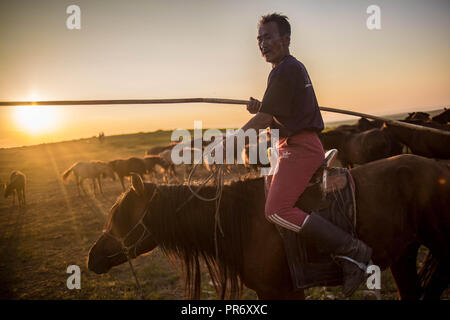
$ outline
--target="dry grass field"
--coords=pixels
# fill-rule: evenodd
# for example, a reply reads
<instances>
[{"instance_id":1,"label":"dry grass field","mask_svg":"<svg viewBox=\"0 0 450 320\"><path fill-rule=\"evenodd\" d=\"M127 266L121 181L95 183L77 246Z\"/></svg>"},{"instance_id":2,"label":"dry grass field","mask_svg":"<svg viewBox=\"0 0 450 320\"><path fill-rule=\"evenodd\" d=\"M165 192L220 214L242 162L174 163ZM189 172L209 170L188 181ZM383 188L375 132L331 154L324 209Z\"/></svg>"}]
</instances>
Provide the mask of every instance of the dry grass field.
<instances>
[{"instance_id":1,"label":"dry grass field","mask_svg":"<svg viewBox=\"0 0 450 320\"><path fill-rule=\"evenodd\" d=\"M0 198L0 299L135 299L139 297L128 263L114 268L108 274L97 275L87 270L86 263L89 248L101 232L110 208L122 191L119 181L103 180L104 195L94 196L90 182L86 182L86 189L90 192L87 197L79 197L73 178L66 185L61 178L61 173L76 161L91 160L96 159L105 161L133 156L143 156L146 150L152 146L167 144L170 138L170 132L159 131L152 133L142 133L107 137L102 144L95 138L25 147L6 149L0 149L0 181L5 182L12 170L20 170L27 175L27 205L25 209L12 208L12 199ZM181 271L176 261L171 261L157 249L151 253L137 258L134 262L146 299L183 299ZM339 288L313 288L306 291L307 299L342 299ZM66 271L69 265L78 265L81 269L81 290L69 290L65 284L69 275ZM382 299L396 299L396 289L388 271L383 271L382 276L382 284L381 295ZM205 271L203 284L202 299L215 299L216 295ZM359 290L352 299L375 299L374 294L368 291ZM256 299L255 292L245 289L243 299ZM443 298L449 299L448 289ZM422 258L425 252L424 248L420 254Z\"/></svg>"}]
</instances>

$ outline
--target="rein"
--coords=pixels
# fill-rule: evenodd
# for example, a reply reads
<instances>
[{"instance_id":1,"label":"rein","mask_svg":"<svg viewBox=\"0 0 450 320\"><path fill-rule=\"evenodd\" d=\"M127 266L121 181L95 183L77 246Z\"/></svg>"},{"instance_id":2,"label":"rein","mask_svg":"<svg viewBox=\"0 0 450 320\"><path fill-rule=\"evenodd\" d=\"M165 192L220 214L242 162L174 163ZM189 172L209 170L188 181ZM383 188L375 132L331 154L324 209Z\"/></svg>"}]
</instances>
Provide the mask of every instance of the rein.
<instances>
[{"instance_id":1,"label":"rein","mask_svg":"<svg viewBox=\"0 0 450 320\"><path fill-rule=\"evenodd\" d=\"M210 174L200 185L197 190L193 190L192 185L192 177L200 163L195 163L190 172L188 179L187 185L192 194L189 198L185 201L177 208L176 212L178 212L189 202L195 197L203 201L216 201L215 217L214 234L214 242L215 246L216 260L218 260L218 246L217 231L218 229L223 237L224 233L220 222L220 204L223 191L224 183L224 165L219 163L215 169L211 169ZM216 185L216 193L214 197L210 198L206 198L200 195L199 196L199 192L206 184L212 178L214 178Z\"/></svg>"}]
</instances>

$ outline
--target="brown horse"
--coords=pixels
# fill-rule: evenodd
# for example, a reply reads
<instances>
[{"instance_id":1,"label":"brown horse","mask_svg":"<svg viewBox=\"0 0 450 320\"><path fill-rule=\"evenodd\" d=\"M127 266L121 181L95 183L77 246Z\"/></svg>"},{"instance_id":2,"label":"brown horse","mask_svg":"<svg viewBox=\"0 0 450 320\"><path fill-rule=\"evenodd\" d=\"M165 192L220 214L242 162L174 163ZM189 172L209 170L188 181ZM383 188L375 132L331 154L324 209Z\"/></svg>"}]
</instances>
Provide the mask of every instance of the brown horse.
<instances>
[{"instance_id":1,"label":"brown horse","mask_svg":"<svg viewBox=\"0 0 450 320\"><path fill-rule=\"evenodd\" d=\"M13 171L10 176L10 183L5 186L5 190L4 197L7 198L12 194L13 200L13 207L15 204L15 197L17 196L18 200L18 203L19 207L27 205L26 204L25 190L26 182L26 178L25 174L19 171Z\"/></svg>"},{"instance_id":2,"label":"brown horse","mask_svg":"<svg viewBox=\"0 0 450 320\"><path fill-rule=\"evenodd\" d=\"M72 172L75 177L77 185L78 194L81 195L80 191L80 187L85 195L87 194L84 188L83 183L85 179L92 179L94 194L96 193L96 183L97 181L100 192L103 193L101 181L101 177L109 177L113 180L115 180L115 175L111 168L103 161L94 160L87 162L76 162L62 174L64 183L65 183Z\"/></svg>"},{"instance_id":3,"label":"brown horse","mask_svg":"<svg viewBox=\"0 0 450 320\"><path fill-rule=\"evenodd\" d=\"M205 262L220 298L239 298L242 283L255 291L260 299L304 299L304 292L293 290L282 240L275 226L267 221L264 214L264 180L260 178L235 182L224 187L221 202L219 220L215 221L215 205L211 202L204 202L194 197L189 201L191 193L187 186L143 184L138 176L133 176L131 189L121 195L112 208L104 232L90 249L87 268L99 274L108 272L111 268L127 261L125 253L134 258L159 246L168 254L178 257L184 265L186 292L190 298L200 298L200 260ZM357 232L359 237L373 249L372 261L382 269L390 267L402 299L415 299L420 296L421 290L416 272L416 256L419 245L426 245L441 265L449 265L450 253L450 174L449 169L434 160L412 155L402 155L376 161L350 170L356 184ZM214 187L205 187L200 191L203 197L213 197L216 191ZM222 229L217 229L217 221Z\"/></svg>"},{"instance_id":4,"label":"brown horse","mask_svg":"<svg viewBox=\"0 0 450 320\"><path fill-rule=\"evenodd\" d=\"M351 125L347 124L340 125L333 129L333 130L344 131L351 133L357 133L362 132L376 128L381 128L384 124L384 122L380 120L369 120L365 118L360 118L356 123Z\"/></svg>"},{"instance_id":5,"label":"brown horse","mask_svg":"<svg viewBox=\"0 0 450 320\"><path fill-rule=\"evenodd\" d=\"M356 164L362 164L400 154L402 150L401 146L390 134L385 128L375 128L362 132L354 132L347 130L338 129L321 133L318 135L325 149L329 150L335 148L339 150L338 157L344 167L352 167Z\"/></svg>"},{"instance_id":6,"label":"brown horse","mask_svg":"<svg viewBox=\"0 0 450 320\"><path fill-rule=\"evenodd\" d=\"M387 131L399 141L409 147L414 154L427 157L443 159L450 159L450 135L432 132L426 132L393 124L387 124ZM428 126L439 129L444 130L446 125L442 125L438 123L433 123L421 121L407 121L415 124L419 124L423 126Z\"/></svg>"},{"instance_id":7,"label":"brown horse","mask_svg":"<svg viewBox=\"0 0 450 320\"><path fill-rule=\"evenodd\" d=\"M107 162L108 164L118 176L124 192L125 190L124 181L124 177L129 176L133 173L139 174L143 180L143 176L147 171L147 166L143 158L135 157L131 157L126 159L119 159Z\"/></svg>"},{"instance_id":8,"label":"brown horse","mask_svg":"<svg viewBox=\"0 0 450 320\"><path fill-rule=\"evenodd\" d=\"M376 128L381 128L384 124L384 122L379 120L369 120L365 118L360 118L356 126L358 128L359 132L361 132L369 130Z\"/></svg>"}]
</instances>

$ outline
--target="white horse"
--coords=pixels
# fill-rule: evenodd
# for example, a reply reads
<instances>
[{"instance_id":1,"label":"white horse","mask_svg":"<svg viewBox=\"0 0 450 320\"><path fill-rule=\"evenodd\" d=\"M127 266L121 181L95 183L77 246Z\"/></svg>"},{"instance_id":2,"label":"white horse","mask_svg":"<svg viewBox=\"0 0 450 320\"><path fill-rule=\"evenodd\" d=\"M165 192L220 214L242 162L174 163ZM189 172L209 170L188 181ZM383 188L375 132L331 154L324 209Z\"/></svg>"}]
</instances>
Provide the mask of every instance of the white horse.
<instances>
[{"instance_id":1,"label":"white horse","mask_svg":"<svg viewBox=\"0 0 450 320\"><path fill-rule=\"evenodd\" d=\"M115 180L115 175L112 169L107 163L102 161L93 160L88 162L77 162L74 164L62 174L64 182L66 181L72 171L75 176L77 185L78 193L80 196L80 187L86 196L86 192L83 186L83 181L88 178L92 179L93 184L94 194L96 193L96 181L97 181L101 193L103 194L101 182L101 177L109 177L113 180Z\"/></svg>"}]
</instances>

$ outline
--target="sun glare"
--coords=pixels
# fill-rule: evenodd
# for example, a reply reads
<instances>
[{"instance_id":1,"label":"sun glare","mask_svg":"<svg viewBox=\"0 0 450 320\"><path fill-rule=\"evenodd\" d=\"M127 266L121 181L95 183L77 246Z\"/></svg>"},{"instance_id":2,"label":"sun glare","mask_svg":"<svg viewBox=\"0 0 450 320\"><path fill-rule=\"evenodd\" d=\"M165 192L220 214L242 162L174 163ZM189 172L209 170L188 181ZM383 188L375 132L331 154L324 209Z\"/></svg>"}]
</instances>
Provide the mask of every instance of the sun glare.
<instances>
[{"instance_id":1,"label":"sun glare","mask_svg":"<svg viewBox=\"0 0 450 320\"><path fill-rule=\"evenodd\" d=\"M60 111L56 107L44 106L20 106L15 108L14 113L13 113L16 124L23 130L33 134L37 134L46 132L51 131L56 128L60 119Z\"/></svg>"}]
</instances>

